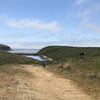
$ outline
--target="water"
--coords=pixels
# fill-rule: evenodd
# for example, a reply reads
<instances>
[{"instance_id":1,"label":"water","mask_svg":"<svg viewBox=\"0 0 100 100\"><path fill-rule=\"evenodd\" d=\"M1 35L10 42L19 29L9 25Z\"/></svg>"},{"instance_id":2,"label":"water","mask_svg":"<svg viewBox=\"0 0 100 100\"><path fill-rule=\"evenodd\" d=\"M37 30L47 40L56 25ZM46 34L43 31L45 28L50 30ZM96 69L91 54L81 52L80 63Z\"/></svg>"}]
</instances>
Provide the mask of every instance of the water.
<instances>
[{"instance_id":1,"label":"water","mask_svg":"<svg viewBox=\"0 0 100 100\"><path fill-rule=\"evenodd\" d=\"M32 56L34 55L30 56L24 55L25 56L29 58L30 58L40 61L48 61L48 59L46 58L44 58L40 56Z\"/></svg>"},{"instance_id":2,"label":"water","mask_svg":"<svg viewBox=\"0 0 100 100\"><path fill-rule=\"evenodd\" d=\"M18 53L18 54L22 53L27 54L37 53L39 50L40 49L13 49L10 51L8 52L14 53ZM23 56L27 56L26 57L34 59L40 61L48 61L48 59L46 58L44 58L40 56L27 55L23 55Z\"/></svg>"},{"instance_id":3,"label":"water","mask_svg":"<svg viewBox=\"0 0 100 100\"><path fill-rule=\"evenodd\" d=\"M38 49L13 49L10 51L8 52L15 53L20 53L18 54L22 53L26 53L29 54L36 53L40 50Z\"/></svg>"}]
</instances>

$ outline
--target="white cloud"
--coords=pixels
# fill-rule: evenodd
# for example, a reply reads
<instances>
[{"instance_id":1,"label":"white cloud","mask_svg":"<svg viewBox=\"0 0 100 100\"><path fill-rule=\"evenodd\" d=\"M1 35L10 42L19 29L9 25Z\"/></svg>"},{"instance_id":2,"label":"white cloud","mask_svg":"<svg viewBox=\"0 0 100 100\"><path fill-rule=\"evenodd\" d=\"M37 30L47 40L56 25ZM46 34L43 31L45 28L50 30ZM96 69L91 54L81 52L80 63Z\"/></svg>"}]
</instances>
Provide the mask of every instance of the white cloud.
<instances>
[{"instance_id":1,"label":"white cloud","mask_svg":"<svg viewBox=\"0 0 100 100\"><path fill-rule=\"evenodd\" d=\"M62 45L66 45L66 43L58 42L54 41L50 42L52 41L48 42L27 42L21 43L23 42L17 43L19 42L15 43L17 42L5 42L1 43L9 46L12 48L16 48L25 49L40 49L47 46L53 46Z\"/></svg>"},{"instance_id":2,"label":"white cloud","mask_svg":"<svg viewBox=\"0 0 100 100\"><path fill-rule=\"evenodd\" d=\"M92 33L100 33L100 24L95 24L92 22L91 21L91 15L90 17L88 12L86 15L87 16L84 16L80 24L82 28Z\"/></svg>"},{"instance_id":3,"label":"white cloud","mask_svg":"<svg viewBox=\"0 0 100 100\"><path fill-rule=\"evenodd\" d=\"M53 32L57 32L61 30L62 28L60 24L56 21L49 22L45 22L40 20L35 20L25 19L19 20L13 19L11 19L7 21L8 26L16 28L29 28L39 30L48 30Z\"/></svg>"},{"instance_id":4,"label":"white cloud","mask_svg":"<svg viewBox=\"0 0 100 100\"><path fill-rule=\"evenodd\" d=\"M89 18L90 13L87 9L87 11L81 11L76 14L78 18L84 19L85 18Z\"/></svg>"},{"instance_id":5,"label":"white cloud","mask_svg":"<svg viewBox=\"0 0 100 100\"><path fill-rule=\"evenodd\" d=\"M80 25L89 31L93 33L100 33L100 25L94 24L90 22L89 21L84 19L85 20L81 23L82 24Z\"/></svg>"},{"instance_id":6,"label":"white cloud","mask_svg":"<svg viewBox=\"0 0 100 100\"><path fill-rule=\"evenodd\" d=\"M87 0L76 0L76 4L78 5L82 4Z\"/></svg>"},{"instance_id":7,"label":"white cloud","mask_svg":"<svg viewBox=\"0 0 100 100\"><path fill-rule=\"evenodd\" d=\"M89 40L87 41L81 41L76 44L76 46L83 47L100 47L100 40Z\"/></svg>"},{"instance_id":8,"label":"white cloud","mask_svg":"<svg viewBox=\"0 0 100 100\"><path fill-rule=\"evenodd\" d=\"M90 0L85 1L87 0L76 0L77 4L89 3L89 6L87 7L88 6L84 7L85 6L81 7L81 9L77 12L78 11L75 12L76 16L75 16L78 21L80 21L78 25L78 27L79 27L84 31L82 32L91 33L95 33L93 34L98 33L100 33L100 25L99 21L97 25L96 21L97 21L99 15L100 9L100 4L96 2L94 2L91 0L91 3ZM97 16L97 19L96 18Z\"/></svg>"}]
</instances>

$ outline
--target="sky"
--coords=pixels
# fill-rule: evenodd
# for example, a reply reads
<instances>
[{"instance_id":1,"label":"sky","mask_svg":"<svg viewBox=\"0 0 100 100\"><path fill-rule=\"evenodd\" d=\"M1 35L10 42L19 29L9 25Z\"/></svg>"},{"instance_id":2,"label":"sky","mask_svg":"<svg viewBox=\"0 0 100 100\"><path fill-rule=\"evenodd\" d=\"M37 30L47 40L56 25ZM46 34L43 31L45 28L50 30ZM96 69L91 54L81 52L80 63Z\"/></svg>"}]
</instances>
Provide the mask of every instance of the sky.
<instances>
[{"instance_id":1,"label":"sky","mask_svg":"<svg viewBox=\"0 0 100 100\"><path fill-rule=\"evenodd\" d=\"M45 46L54 45L74 46L87 47L100 47L100 0L0 0L0 44L5 44L13 48L39 49L45 47Z\"/></svg>"}]
</instances>

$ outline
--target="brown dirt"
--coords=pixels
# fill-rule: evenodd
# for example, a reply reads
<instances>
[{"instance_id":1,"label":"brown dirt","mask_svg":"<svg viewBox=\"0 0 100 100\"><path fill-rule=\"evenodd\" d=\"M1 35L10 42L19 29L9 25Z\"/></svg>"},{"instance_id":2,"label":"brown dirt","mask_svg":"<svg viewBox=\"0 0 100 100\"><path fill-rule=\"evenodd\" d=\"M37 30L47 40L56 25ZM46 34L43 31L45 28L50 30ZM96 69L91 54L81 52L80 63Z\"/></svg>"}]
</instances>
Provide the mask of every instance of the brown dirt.
<instances>
[{"instance_id":1,"label":"brown dirt","mask_svg":"<svg viewBox=\"0 0 100 100\"><path fill-rule=\"evenodd\" d=\"M4 84L0 84L3 86L0 89L0 100L94 100L83 92L80 88L75 85L71 80L62 78L57 76L50 72L49 72L43 68L39 66L33 65L19 65L15 67L16 69L16 67L20 69L25 71L26 72L30 73L31 77L22 76L15 74L17 75L11 77L14 77L13 81L7 83L6 81Z\"/></svg>"}]
</instances>

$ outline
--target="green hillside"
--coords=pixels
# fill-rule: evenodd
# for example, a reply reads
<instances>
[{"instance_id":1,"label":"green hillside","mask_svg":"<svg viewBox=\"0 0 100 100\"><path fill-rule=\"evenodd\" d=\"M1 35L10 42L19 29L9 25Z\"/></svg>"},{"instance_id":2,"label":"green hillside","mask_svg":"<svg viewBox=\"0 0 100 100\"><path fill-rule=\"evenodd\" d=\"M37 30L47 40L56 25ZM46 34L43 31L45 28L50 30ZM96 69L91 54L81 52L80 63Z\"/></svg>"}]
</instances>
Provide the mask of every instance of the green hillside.
<instances>
[{"instance_id":1,"label":"green hillside","mask_svg":"<svg viewBox=\"0 0 100 100\"><path fill-rule=\"evenodd\" d=\"M46 47L42 49L38 52L38 54L43 55L45 55L54 59L55 60L53 61L58 63L53 63L53 64L48 66L47 68L48 70L53 72L59 75L62 75L62 77L72 80L74 82L86 92L84 93L86 93L90 95L94 97L92 98L97 98L97 100L100 100L100 69L100 48L95 48L91 47L86 48L82 47L75 47L59 46L48 46L50 47ZM86 54L84 56L80 56L80 53L83 52Z\"/></svg>"},{"instance_id":2,"label":"green hillside","mask_svg":"<svg viewBox=\"0 0 100 100\"><path fill-rule=\"evenodd\" d=\"M8 51L12 49L8 46L0 44L0 50L7 50Z\"/></svg>"},{"instance_id":3,"label":"green hillside","mask_svg":"<svg viewBox=\"0 0 100 100\"><path fill-rule=\"evenodd\" d=\"M85 56L94 56L92 57L96 56L94 57L100 56L100 48L90 47L74 47L60 46L50 46L46 47L42 49L37 53L40 55L45 55L54 59L55 60L61 61L65 61L70 58L79 57L80 57L80 53L84 52L85 54Z\"/></svg>"},{"instance_id":4,"label":"green hillside","mask_svg":"<svg viewBox=\"0 0 100 100\"><path fill-rule=\"evenodd\" d=\"M26 57L14 54L12 54L2 50L0 50L0 65L5 64L30 64L31 62L31 64L35 62L33 59L26 58Z\"/></svg>"}]
</instances>

